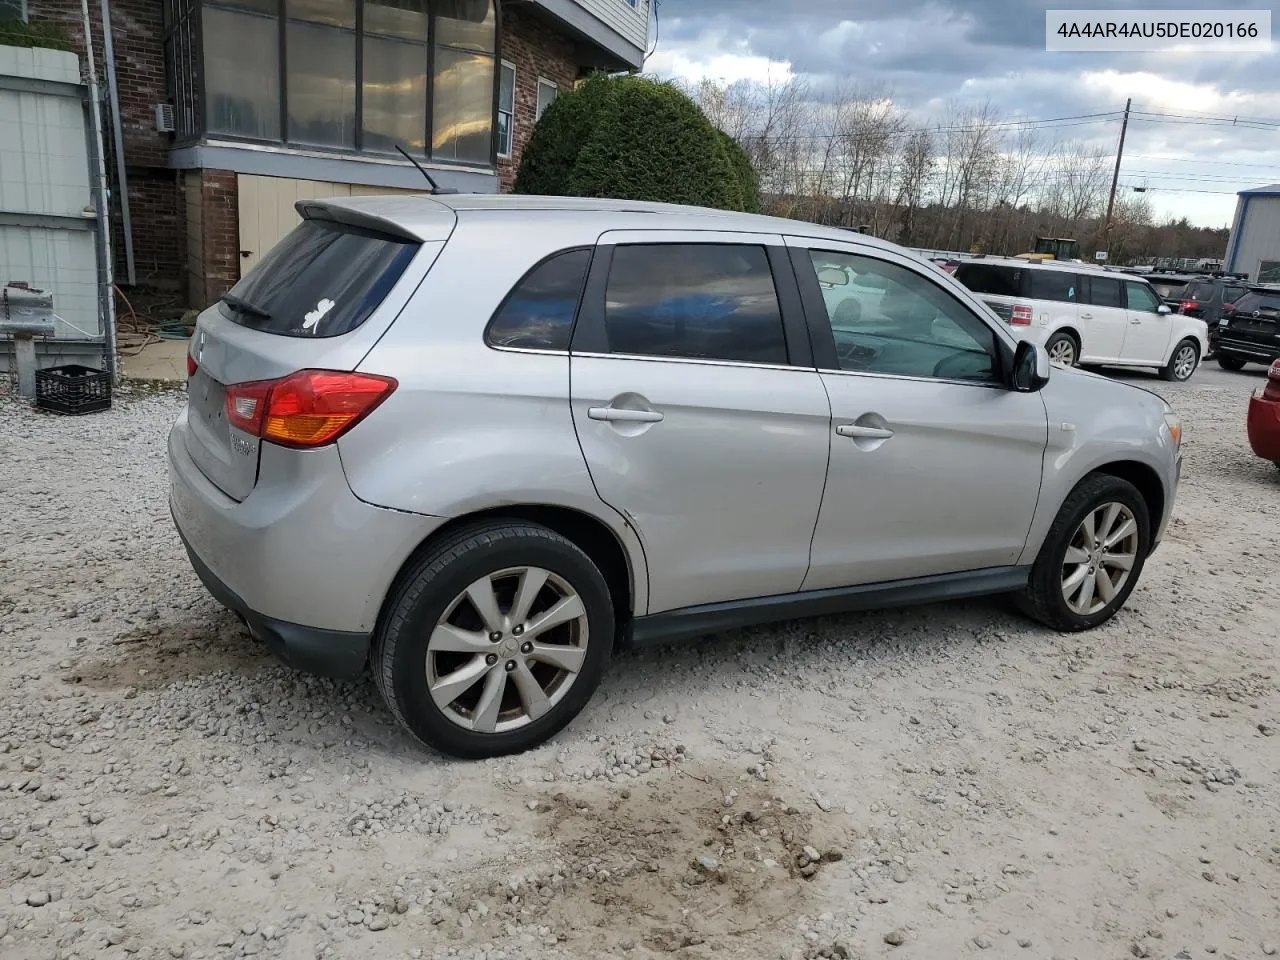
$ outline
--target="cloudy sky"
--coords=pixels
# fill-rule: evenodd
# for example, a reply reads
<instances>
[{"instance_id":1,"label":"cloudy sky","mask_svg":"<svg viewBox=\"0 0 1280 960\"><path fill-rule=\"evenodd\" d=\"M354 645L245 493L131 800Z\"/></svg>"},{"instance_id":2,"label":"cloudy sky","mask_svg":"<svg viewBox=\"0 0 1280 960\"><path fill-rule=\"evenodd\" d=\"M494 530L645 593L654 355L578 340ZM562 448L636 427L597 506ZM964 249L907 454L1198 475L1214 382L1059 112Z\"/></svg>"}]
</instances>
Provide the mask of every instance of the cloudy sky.
<instances>
[{"instance_id":1,"label":"cloudy sky","mask_svg":"<svg viewBox=\"0 0 1280 960\"><path fill-rule=\"evenodd\" d=\"M1121 175L1121 186L1145 186L1157 216L1186 216L1199 225L1224 226L1231 222L1237 190L1280 181L1280 61L1275 53L1066 53L1045 51L1045 9L1241 9L1276 10L1255 0L1130 2L1015 0L659 0L658 43L646 66L650 72L685 79L779 81L800 74L818 91L845 77L888 87L897 103L919 120L944 120L947 100L990 101L1006 119L1059 118L1121 110L1131 96L1135 111L1172 116L1136 116L1130 123ZM1058 136L1087 139L1115 150L1120 120L1105 118L1057 129ZM1250 123L1230 123L1209 118L1249 118Z\"/></svg>"}]
</instances>

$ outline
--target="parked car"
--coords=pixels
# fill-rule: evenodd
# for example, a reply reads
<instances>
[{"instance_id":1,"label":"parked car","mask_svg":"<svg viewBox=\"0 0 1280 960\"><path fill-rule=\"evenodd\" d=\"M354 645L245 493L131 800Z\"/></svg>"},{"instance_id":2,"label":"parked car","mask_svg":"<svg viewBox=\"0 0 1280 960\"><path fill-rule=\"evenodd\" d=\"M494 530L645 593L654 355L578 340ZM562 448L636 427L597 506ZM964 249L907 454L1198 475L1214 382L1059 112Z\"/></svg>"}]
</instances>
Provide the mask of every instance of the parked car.
<instances>
[{"instance_id":1,"label":"parked car","mask_svg":"<svg viewBox=\"0 0 1280 960\"><path fill-rule=\"evenodd\" d=\"M589 702L615 647L694 637L750 624L871 607L1008 593L1032 616L1059 631L1089 630L1123 606L1166 527L1179 482L1181 425L1155 394L1082 371L1053 370L1042 347L1019 340L975 296L927 262L881 240L806 223L656 204L540 197L456 195L301 201L302 222L219 302L199 315L189 361L188 403L168 437L172 514L196 571L211 592L290 665L335 677L357 677L368 665L394 716L420 740L454 756L485 757L530 748L556 733Z\"/></svg>"},{"instance_id":2,"label":"parked car","mask_svg":"<svg viewBox=\"0 0 1280 960\"><path fill-rule=\"evenodd\" d=\"M1206 359L1215 356L1220 325L1228 308L1248 292L1250 286L1247 279L1241 275L1201 275L1190 281L1181 293L1177 302L1172 305L1177 312L1204 320L1208 329L1209 347ZM1153 286L1159 288L1159 284L1153 282Z\"/></svg>"},{"instance_id":3,"label":"parked car","mask_svg":"<svg viewBox=\"0 0 1280 960\"><path fill-rule=\"evenodd\" d=\"M1280 469L1280 359L1270 365L1266 384L1251 396L1247 419L1247 430L1250 444L1255 454L1273 463Z\"/></svg>"},{"instance_id":4,"label":"parked car","mask_svg":"<svg viewBox=\"0 0 1280 960\"><path fill-rule=\"evenodd\" d=\"M1269 364L1280 357L1280 289L1263 286L1252 286L1247 293L1228 306L1218 330L1217 353L1218 363L1225 369L1235 371L1243 369L1248 362Z\"/></svg>"},{"instance_id":5,"label":"parked car","mask_svg":"<svg viewBox=\"0 0 1280 960\"><path fill-rule=\"evenodd\" d=\"M1087 265L994 258L969 261L959 266L953 276L985 301L1019 338L1043 345L1054 363L1066 366L1081 364L1156 367L1165 380L1184 381L1191 377L1208 347L1207 328L1201 319L1174 314L1145 278Z\"/></svg>"},{"instance_id":6,"label":"parked car","mask_svg":"<svg viewBox=\"0 0 1280 960\"><path fill-rule=\"evenodd\" d=\"M1155 274L1149 273L1144 276L1160 298L1173 309L1177 310L1177 305L1181 303L1188 288L1195 279L1196 275L1184 274Z\"/></svg>"}]
</instances>

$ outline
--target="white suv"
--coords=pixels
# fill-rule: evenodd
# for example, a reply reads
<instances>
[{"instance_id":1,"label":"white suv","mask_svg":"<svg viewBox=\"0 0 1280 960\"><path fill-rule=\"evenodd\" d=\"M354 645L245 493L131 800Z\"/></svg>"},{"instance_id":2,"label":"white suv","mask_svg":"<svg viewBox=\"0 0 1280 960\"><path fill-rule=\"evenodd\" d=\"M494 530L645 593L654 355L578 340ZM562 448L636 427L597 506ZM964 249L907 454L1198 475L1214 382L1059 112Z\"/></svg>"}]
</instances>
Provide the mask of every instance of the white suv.
<instances>
[{"instance_id":1,"label":"white suv","mask_svg":"<svg viewBox=\"0 0 1280 960\"><path fill-rule=\"evenodd\" d=\"M1066 366L1085 364L1157 367L1163 380L1184 381L1192 376L1209 345L1205 321L1170 311L1146 279L1080 263L1042 262L1000 258L980 258L960 264L953 276L985 301L1019 338L1043 345L1053 362Z\"/></svg>"}]
</instances>

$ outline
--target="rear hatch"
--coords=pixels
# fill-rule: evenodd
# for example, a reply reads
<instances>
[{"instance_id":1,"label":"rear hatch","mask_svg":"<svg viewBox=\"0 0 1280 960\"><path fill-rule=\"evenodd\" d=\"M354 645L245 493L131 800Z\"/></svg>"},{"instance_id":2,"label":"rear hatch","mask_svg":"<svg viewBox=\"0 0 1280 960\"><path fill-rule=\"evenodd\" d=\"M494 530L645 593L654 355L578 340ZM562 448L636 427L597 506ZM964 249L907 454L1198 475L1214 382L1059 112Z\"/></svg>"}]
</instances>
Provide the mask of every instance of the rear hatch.
<instances>
[{"instance_id":1,"label":"rear hatch","mask_svg":"<svg viewBox=\"0 0 1280 960\"><path fill-rule=\"evenodd\" d=\"M1030 321L1026 306L1018 302L1025 294L1027 270L1006 264L986 263L979 261L960 262L952 275L968 289L974 293L1006 323L1011 324L1015 323L1014 306L1024 307L1016 321L1021 325Z\"/></svg>"},{"instance_id":2,"label":"rear hatch","mask_svg":"<svg viewBox=\"0 0 1280 960\"><path fill-rule=\"evenodd\" d=\"M1230 319L1222 335L1231 339L1257 344L1271 349L1280 344L1280 292L1251 291L1236 301L1230 314Z\"/></svg>"},{"instance_id":3,"label":"rear hatch","mask_svg":"<svg viewBox=\"0 0 1280 960\"><path fill-rule=\"evenodd\" d=\"M423 242L420 229L411 231L371 217L352 216L350 211L314 205L302 211L306 218L220 300L200 315L189 351L195 368L189 379L187 450L199 470L228 497L243 501L257 484L260 438L232 423L228 402L228 386L240 393L246 383L276 380L303 369L353 371L399 313L444 242ZM431 204L447 214L446 236L456 218L440 204Z\"/></svg>"}]
</instances>

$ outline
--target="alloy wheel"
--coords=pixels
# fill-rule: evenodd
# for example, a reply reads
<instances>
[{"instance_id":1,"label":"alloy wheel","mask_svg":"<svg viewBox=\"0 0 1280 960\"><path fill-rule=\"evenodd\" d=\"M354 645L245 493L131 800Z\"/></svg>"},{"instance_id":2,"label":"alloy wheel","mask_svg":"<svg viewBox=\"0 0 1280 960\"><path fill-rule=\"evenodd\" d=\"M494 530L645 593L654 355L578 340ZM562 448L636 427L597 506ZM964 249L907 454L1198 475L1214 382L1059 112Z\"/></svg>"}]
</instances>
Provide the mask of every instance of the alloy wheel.
<instances>
[{"instance_id":1,"label":"alloy wheel","mask_svg":"<svg viewBox=\"0 0 1280 960\"><path fill-rule=\"evenodd\" d=\"M589 636L587 612L582 600L566 580L543 568L515 566L480 578L459 594L446 608L428 640L426 666L428 690L437 708L452 722L465 729L481 733L504 733L526 726L547 714L569 692L585 662Z\"/></svg>"},{"instance_id":2,"label":"alloy wheel","mask_svg":"<svg viewBox=\"0 0 1280 960\"><path fill-rule=\"evenodd\" d=\"M1103 610L1123 589L1136 562L1139 543L1139 526L1130 508L1120 502L1109 502L1098 506L1085 516L1072 537L1064 558L1061 583L1062 593L1067 606L1077 615L1090 616Z\"/></svg>"},{"instance_id":3,"label":"alloy wheel","mask_svg":"<svg viewBox=\"0 0 1280 960\"><path fill-rule=\"evenodd\" d=\"M1180 381L1190 378L1195 369L1196 363L1196 349L1189 344L1185 344L1176 351L1173 363L1174 377Z\"/></svg>"},{"instance_id":4,"label":"alloy wheel","mask_svg":"<svg viewBox=\"0 0 1280 960\"><path fill-rule=\"evenodd\" d=\"M1068 338L1064 337L1053 344L1049 351L1049 358L1051 362L1060 366L1069 367L1075 364L1076 354L1074 342Z\"/></svg>"}]
</instances>

